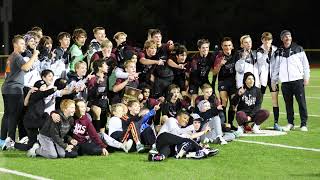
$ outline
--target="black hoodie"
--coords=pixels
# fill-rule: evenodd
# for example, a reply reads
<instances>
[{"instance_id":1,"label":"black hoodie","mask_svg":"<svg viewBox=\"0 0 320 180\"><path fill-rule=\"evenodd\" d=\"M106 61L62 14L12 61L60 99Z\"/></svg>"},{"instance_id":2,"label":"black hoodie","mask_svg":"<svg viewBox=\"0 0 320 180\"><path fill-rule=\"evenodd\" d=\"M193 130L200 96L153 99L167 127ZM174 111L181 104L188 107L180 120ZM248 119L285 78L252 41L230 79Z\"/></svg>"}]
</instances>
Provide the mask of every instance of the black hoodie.
<instances>
[{"instance_id":1,"label":"black hoodie","mask_svg":"<svg viewBox=\"0 0 320 180\"><path fill-rule=\"evenodd\" d=\"M243 83L243 88L246 90L243 95L239 96L238 91L236 94L233 101L233 105L237 106L237 111L244 111L248 116L253 117L254 117L257 111L261 109L262 97L261 90L254 85L250 88L247 87L245 83L245 81L249 75L253 76L255 80L255 78L254 75L250 72L248 72L244 74Z\"/></svg>"}]
</instances>

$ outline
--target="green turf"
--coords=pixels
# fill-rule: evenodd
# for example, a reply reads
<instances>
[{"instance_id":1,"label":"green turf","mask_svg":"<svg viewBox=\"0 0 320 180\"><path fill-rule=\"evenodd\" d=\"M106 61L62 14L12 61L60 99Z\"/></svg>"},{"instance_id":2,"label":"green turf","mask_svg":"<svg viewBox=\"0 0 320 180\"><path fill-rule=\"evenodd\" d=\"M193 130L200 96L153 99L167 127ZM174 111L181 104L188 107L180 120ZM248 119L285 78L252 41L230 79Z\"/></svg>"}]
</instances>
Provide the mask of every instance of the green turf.
<instances>
[{"instance_id":1,"label":"green turf","mask_svg":"<svg viewBox=\"0 0 320 180\"><path fill-rule=\"evenodd\" d=\"M0 167L6 168L49 178L56 179L164 179L320 179L320 152L315 152L302 150L290 149L239 142L232 142L225 146L213 145L212 146L220 149L220 153L214 157L202 160L178 160L171 158L163 162L157 163L147 161L147 154L139 154L135 153L127 154L119 152L113 153L108 157L81 157L74 159L64 159L50 160L42 158L31 159L26 157L24 152L16 151L0 152ZM300 132L298 129L284 136L266 137L242 137L241 140L250 140L310 148L320 148L319 134L320 130L319 121L320 96L318 92L320 88L311 86L320 86L320 69L312 69L311 73L310 86L306 88L306 96L315 98L307 98L308 113L319 117L310 116L308 124L309 132ZM270 94L267 93L263 105L264 109L272 110ZM0 173L0 179L25 179L17 176ZM273 126L273 115L271 114L270 118L263 124L263 128ZM279 96L280 111L285 112L284 104L282 96ZM280 125L286 125L286 118L285 114L280 114ZM295 116L297 126L300 122L299 116ZM295 112L298 113L298 109L295 101Z\"/></svg>"}]
</instances>

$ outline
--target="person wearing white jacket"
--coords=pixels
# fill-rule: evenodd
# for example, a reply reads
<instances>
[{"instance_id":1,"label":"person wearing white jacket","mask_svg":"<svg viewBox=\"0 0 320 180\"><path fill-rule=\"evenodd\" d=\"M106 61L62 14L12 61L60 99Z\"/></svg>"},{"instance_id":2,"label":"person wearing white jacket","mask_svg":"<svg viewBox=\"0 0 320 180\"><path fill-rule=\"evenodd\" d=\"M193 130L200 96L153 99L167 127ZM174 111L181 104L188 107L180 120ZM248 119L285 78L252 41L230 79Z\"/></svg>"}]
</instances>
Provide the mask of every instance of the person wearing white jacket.
<instances>
[{"instance_id":1,"label":"person wearing white jacket","mask_svg":"<svg viewBox=\"0 0 320 180\"><path fill-rule=\"evenodd\" d=\"M249 72L253 73L255 77L259 77L258 71L257 56L257 52L254 50L252 50L252 40L250 36L251 35L243 35L240 39L240 43L242 50L239 51L238 57L235 65L236 75L236 83L237 89L241 88L243 84L243 79L244 73ZM259 78L257 78L255 83L256 87L260 88L260 83Z\"/></svg>"},{"instance_id":2,"label":"person wearing white jacket","mask_svg":"<svg viewBox=\"0 0 320 180\"><path fill-rule=\"evenodd\" d=\"M257 60L259 73L259 77L261 86L261 91L262 95L264 95L268 86L271 93L272 99L273 110L274 120L274 129L279 131L283 131L282 130L281 126L278 125L279 114L279 110L278 99L279 87L277 83L276 88L275 90L272 89L271 84L271 70L270 61L274 60L277 47L273 45L272 44L273 38L271 33L269 32L264 32L261 37L262 44L259 49L258 47L257 54Z\"/></svg>"},{"instance_id":3,"label":"person wearing white jacket","mask_svg":"<svg viewBox=\"0 0 320 180\"><path fill-rule=\"evenodd\" d=\"M293 99L294 95L298 103L301 122L300 127L302 131L308 131L307 126L307 122L308 116L305 95L305 91L304 86L309 85L310 71L309 63L307 57L303 48L295 43L292 43L292 39L291 32L287 30L283 30L280 35L283 45L277 50L275 60L271 62L272 70L272 88L276 90L276 84L279 80L282 84L281 88L284 99L286 106L288 125L283 130L288 131L294 129L294 118Z\"/></svg>"}]
</instances>

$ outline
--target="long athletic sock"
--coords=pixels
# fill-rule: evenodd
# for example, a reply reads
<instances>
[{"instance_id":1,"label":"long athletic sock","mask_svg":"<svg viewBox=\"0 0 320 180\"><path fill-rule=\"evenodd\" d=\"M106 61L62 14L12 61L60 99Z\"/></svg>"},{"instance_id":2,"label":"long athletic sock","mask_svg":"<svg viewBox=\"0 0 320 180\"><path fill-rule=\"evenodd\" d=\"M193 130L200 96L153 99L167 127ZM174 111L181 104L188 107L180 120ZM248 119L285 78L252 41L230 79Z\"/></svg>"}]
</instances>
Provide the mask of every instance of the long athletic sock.
<instances>
[{"instance_id":1,"label":"long athletic sock","mask_svg":"<svg viewBox=\"0 0 320 180\"><path fill-rule=\"evenodd\" d=\"M228 123L232 125L233 125L234 115L235 117L235 111L231 108L233 107L229 107L228 112Z\"/></svg>"},{"instance_id":2,"label":"long athletic sock","mask_svg":"<svg viewBox=\"0 0 320 180\"><path fill-rule=\"evenodd\" d=\"M225 106L221 106L223 107L223 111L225 119L227 120L226 111L226 107Z\"/></svg>"},{"instance_id":3,"label":"long athletic sock","mask_svg":"<svg viewBox=\"0 0 320 180\"><path fill-rule=\"evenodd\" d=\"M274 123L278 123L279 115L279 107L273 107L274 119Z\"/></svg>"}]
</instances>

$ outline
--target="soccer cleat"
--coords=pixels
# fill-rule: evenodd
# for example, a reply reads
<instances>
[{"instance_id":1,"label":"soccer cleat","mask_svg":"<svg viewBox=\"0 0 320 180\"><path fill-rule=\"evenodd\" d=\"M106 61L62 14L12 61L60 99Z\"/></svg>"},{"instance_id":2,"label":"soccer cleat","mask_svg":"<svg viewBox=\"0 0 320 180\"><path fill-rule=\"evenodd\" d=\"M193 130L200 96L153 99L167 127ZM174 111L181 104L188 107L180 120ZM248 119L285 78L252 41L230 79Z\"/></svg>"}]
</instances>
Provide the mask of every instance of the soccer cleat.
<instances>
[{"instance_id":1,"label":"soccer cleat","mask_svg":"<svg viewBox=\"0 0 320 180\"><path fill-rule=\"evenodd\" d=\"M145 149L143 144L140 143L136 145L137 152L140 153L144 151Z\"/></svg>"},{"instance_id":2,"label":"soccer cleat","mask_svg":"<svg viewBox=\"0 0 320 180\"><path fill-rule=\"evenodd\" d=\"M189 152L186 156L186 158L201 159L206 158L207 157L205 152L201 150L194 152Z\"/></svg>"},{"instance_id":3,"label":"soccer cleat","mask_svg":"<svg viewBox=\"0 0 320 180\"><path fill-rule=\"evenodd\" d=\"M187 151L190 149L191 145L191 143L187 142L183 142L185 143L182 143L181 147L176 146L177 149L176 150L177 153L175 157L178 159L182 158L185 154L186 156Z\"/></svg>"},{"instance_id":4,"label":"soccer cleat","mask_svg":"<svg viewBox=\"0 0 320 180\"><path fill-rule=\"evenodd\" d=\"M300 129L300 131L307 132L308 130L309 129L305 126L302 126Z\"/></svg>"},{"instance_id":5,"label":"soccer cleat","mask_svg":"<svg viewBox=\"0 0 320 180\"><path fill-rule=\"evenodd\" d=\"M224 145L228 144L228 143L222 136L218 136L215 141L217 144Z\"/></svg>"},{"instance_id":6,"label":"soccer cleat","mask_svg":"<svg viewBox=\"0 0 320 180\"><path fill-rule=\"evenodd\" d=\"M5 149L11 150L9 149L14 149L14 144L15 142L9 137L8 136L4 142L4 145L2 146L2 150L7 150Z\"/></svg>"},{"instance_id":7,"label":"soccer cleat","mask_svg":"<svg viewBox=\"0 0 320 180\"><path fill-rule=\"evenodd\" d=\"M294 129L294 125L293 124L289 124L284 127L283 128L284 131L289 131Z\"/></svg>"},{"instance_id":8,"label":"soccer cleat","mask_svg":"<svg viewBox=\"0 0 320 180\"><path fill-rule=\"evenodd\" d=\"M122 148L127 154L131 148L133 143L132 139L128 139L130 140L124 142Z\"/></svg>"},{"instance_id":9,"label":"soccer cleat","mask_svg":"<svg viewBox=\"0 0 320 180\"><path fill-rule=\"evenodd\" d=\"M20 145L21 144L28 144L29 138L28 140L28 136L26 136L22 138L19 140Z\"/></svg>"},{"instance_id":10,"label":"soccer cleat","mask_svg":"<svg viewBox=\"0 0 320 180\"><path fill-rule=\"evenodd\" d=\"M219 152L219 150L218 149L204 148L200 151L202 151L207 155L205 156L209 156L208 157L217 155Z\"/></svg>"},{"instance_id":11,"label":"soccer cleat","mask_svg":"<svg viewBox=\"0 0 320 180\"><path fill-rule=\"evenodd\" d=\"M33 144L32 148L28 150L27 155L28 157L32 157L32 158L36 157L36 150L41 147L40 146L38 143L34 143L36 144Z\"/></svg>"},{"instance_id":12,"label":"soccer cleat","mask_svg":"<svg viewBox=\"0 0 320 180\"><path fill-rule=\"evenodd\" d=\"M262 132L260 130L260 126L255 124L254 124L252 128L252 132L256 134L261 134Z\"/></svg>"},{"instance_id":13,"label":"soccer cleat","mask_svg":"<svg viewBox=\"0 0 320 180\"><path fill-rule=\"evenodd\" d=\"M279 131L283 131L283 128L276 123L274 125L274 130Z\"/></svg>"},{"instance_id":14,"label":"soccer cleat","mask_svg":"<svg viewBox=\"0 0 320 180\"><path fill-rule=\"evenodd\" d=\"M163 161L165 158L165 156L161 154L149 154L148 156L148 160L151 161Z\"/></svg>"},{"instance_id":15,"label":"soccer cleat","mask_svg":"<svg viewBox=\"0 0 320 180\"><path fill-rule=\"evenodd\" d=\"M156 146L157 145L153 144L151 150L150 149L149 153L154 154L158 154L158 152L156 148Z\"/></svg>"},{"instance_id":16,"label":"soccer cleat","mask_svg":"<svg viewBox=\"0 0 320 180\"><path fill-rule=\"evenodd\" d=\"M14 144L15 142L9 137L8 136L5 140L3 147L2 145L2 150L13 149L14 149Z\"/></svg>"}]
</instances>

